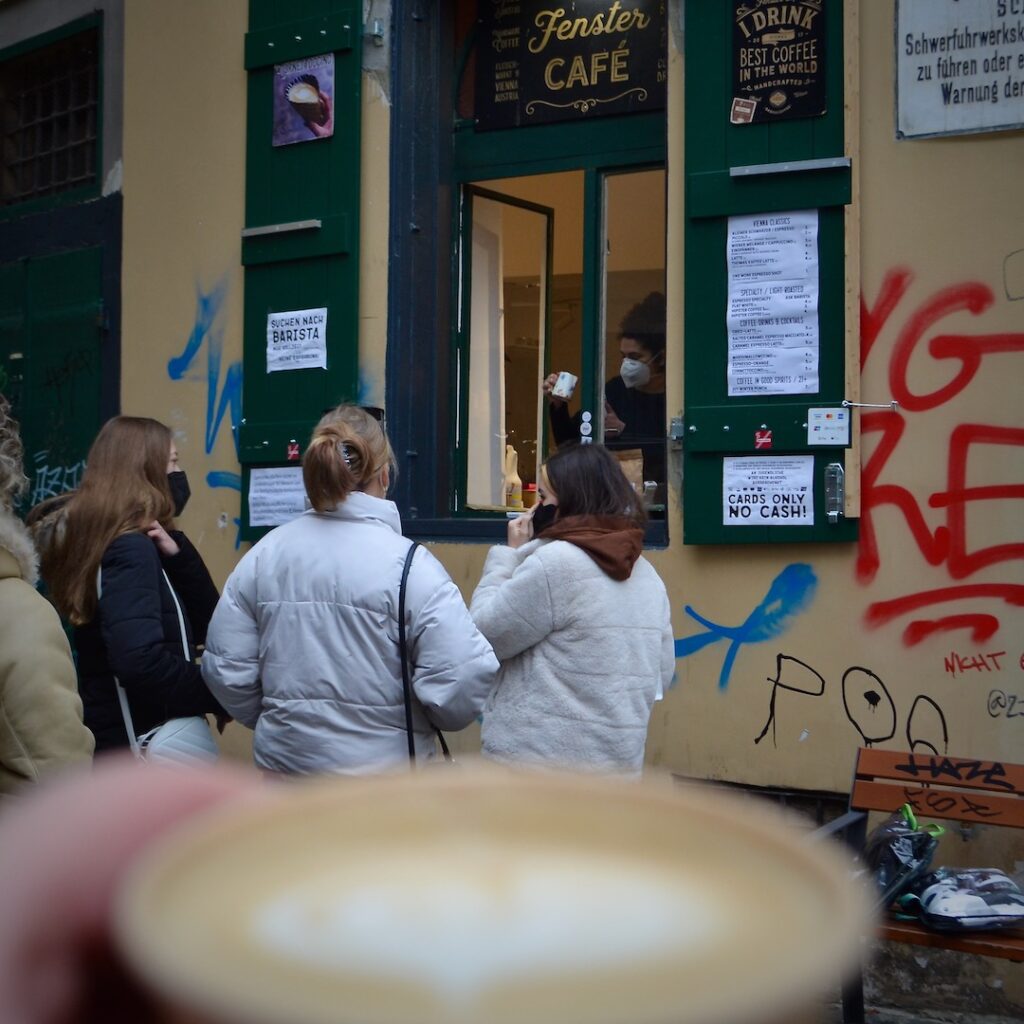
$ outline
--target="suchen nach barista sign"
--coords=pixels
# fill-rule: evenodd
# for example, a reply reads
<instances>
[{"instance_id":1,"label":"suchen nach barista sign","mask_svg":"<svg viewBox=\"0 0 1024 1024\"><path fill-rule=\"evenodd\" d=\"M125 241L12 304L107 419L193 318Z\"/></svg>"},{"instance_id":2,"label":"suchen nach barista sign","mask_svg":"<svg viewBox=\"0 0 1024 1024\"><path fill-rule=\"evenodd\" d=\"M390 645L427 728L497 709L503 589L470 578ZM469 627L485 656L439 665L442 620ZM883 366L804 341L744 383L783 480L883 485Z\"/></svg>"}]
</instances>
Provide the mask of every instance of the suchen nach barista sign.
<instances>
[{"instance_id":1,"label":"suchen nach barista sign","mask_svg":"<svg viewBox=\"0 0 1024 1024\"><path fill-rule=\"evenodd\" d=\"M476 128L490 130L608 115L664 109L667 77L665 0L634 0L630 3L589 0L563 0L562 4L507 0L480 0L476 58Z\"/></svg>"}]
</instances>

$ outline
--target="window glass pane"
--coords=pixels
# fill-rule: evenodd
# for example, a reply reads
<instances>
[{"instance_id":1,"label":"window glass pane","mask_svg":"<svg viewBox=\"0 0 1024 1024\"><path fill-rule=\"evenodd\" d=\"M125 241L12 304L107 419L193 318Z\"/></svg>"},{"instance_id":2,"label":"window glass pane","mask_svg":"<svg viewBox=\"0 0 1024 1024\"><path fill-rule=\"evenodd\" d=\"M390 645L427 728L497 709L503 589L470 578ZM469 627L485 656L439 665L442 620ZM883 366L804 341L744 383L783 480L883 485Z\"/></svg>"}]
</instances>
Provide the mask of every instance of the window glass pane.
<instances>
[{"instance_id":1,"label":"window glass pane","mask_svg":"<svg viewBox=\"0 0 1024 1024\"><path fill-rule=\"evenodd\" d=\"M541 436L540 391L546 339L548 227L550 212L527 208L510 200L472 195L472 221L469 317L470 361L468 378L467 503L476 508L522 506L524 486L535 483L537 446Z\"/></svg>"},{"instance_id":2,"label":"window glass pane","mask_svg":"<svg viewBox=\"0 0 1024 1024\"><path fill-rule=\"evenodd\" d=\"M605 389L604 441L619 457L628 476L638 489L646 489L647 502L656 507L664 505L666 476L665 337L665 173L660 169L606 175L604 182L603 322Z\"/></svg>"},{"instance_id":3,"label":"window glass pane","mask_svg":"<svg viewBox=\"0 0 1024 1024\"><path fill-rule=\"evenodd\" d=\"M95 181L96 125L99 68L99 37L97 29L91 29L0 63L0 205L6 205L56 193Z\"/></svg>"}]
</instances>

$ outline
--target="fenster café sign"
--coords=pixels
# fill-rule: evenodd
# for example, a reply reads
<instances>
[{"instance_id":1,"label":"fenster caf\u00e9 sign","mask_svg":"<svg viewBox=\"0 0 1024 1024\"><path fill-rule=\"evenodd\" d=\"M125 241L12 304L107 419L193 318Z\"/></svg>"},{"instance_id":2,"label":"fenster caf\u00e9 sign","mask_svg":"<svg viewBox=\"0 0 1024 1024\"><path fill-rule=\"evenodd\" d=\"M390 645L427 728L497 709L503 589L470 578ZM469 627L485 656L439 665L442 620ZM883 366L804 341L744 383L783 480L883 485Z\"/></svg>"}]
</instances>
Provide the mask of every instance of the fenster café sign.
<instances>
[{"instance_id":1,"label":"fenster caf\u00e9 sign","mask_svg":"<svg viewBox=\"0 0 1024 1024\"><path fill-rule=\"evenodd\" d=\"M627 5L618 0L565 0L561 3L502 0L480 0L477 38L475 112L477 129L487 130L664 109L667 77L665 0L637 0Z\"/></svg>"}]
</instances>

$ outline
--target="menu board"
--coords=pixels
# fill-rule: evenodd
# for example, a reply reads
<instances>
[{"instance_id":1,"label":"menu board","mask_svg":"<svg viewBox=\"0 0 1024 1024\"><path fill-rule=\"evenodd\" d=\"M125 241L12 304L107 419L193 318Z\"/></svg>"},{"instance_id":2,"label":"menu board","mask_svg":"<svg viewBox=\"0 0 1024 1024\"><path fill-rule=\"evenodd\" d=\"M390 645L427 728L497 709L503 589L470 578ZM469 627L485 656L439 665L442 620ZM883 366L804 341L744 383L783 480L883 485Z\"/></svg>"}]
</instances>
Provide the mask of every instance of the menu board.
<instances>
[{"instance_id":1,"label":"menu board","mask_svg":"<svg viewBox=\"0 0 1024 1024\"><path fill-rule=\"evenodd\" d=\"M818 319L819 269L817 245L818 213L812 210L729 217L727 244L728 288L727 310L728 348L727 380L729 396L773 394L809 394L818 393L819 331Z\"/></svg>"}]
</instances>

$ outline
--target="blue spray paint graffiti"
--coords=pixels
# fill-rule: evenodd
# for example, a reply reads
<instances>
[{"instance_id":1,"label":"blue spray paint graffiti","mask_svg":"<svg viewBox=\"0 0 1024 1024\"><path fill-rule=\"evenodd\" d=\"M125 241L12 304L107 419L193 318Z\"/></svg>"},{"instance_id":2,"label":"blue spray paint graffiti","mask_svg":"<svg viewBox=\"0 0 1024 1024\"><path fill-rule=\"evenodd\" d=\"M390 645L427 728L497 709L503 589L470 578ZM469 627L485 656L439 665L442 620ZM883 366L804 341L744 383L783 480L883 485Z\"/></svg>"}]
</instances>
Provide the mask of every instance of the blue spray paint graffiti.
<instances>
[{"instance_id":1,"label":"blue spray paint graffiti","mask_svg":"<svg viewBox=\"0 0 1024 1024\"><path fill-rule=\"evenodd\" d=\"M706 632L675 640L675 653L677 658L684 658L720 640L729 640L729 646L722 665L719 680L719 689L723 690L727 688L733 666L742 644L759 643L774 639L787 630L792 619L810 604L817 586L817 579L810 565L796 563L785 567L773 581L766 595L740 626L730 627L715 623L701 616L688 605L684 609L686 614L705 627Z\"/></svg>"},{"instance_id":2,"label":"blue spray paint graffiti","mask_svg":"<svg viewBox=\"0 0 1024 1024\"><path fill-rule=\"evenodd\" d=\"M222 279L208 293L197 287L197 304L193 327L183 352L168 361L168 374L171 380L178 381L188 376L201 379L198 371L189 372L205 344L206 356L207 409L205 435L205 453L211 453L218 437L225 415L229 414L237 455L238 449L238 437L237 428L241 417L242 365L239 360L228 365L221 383L221 371L224 336L222 312L228 284ZM213 488L227 488L241 493L241 477L239 473L227 471L210 471L206 477L207 485ZM240 547L240 535L236 534L235 547ZM234 518L235 525L240 528L240 518Z\"/></svg>"}]
</instances>

